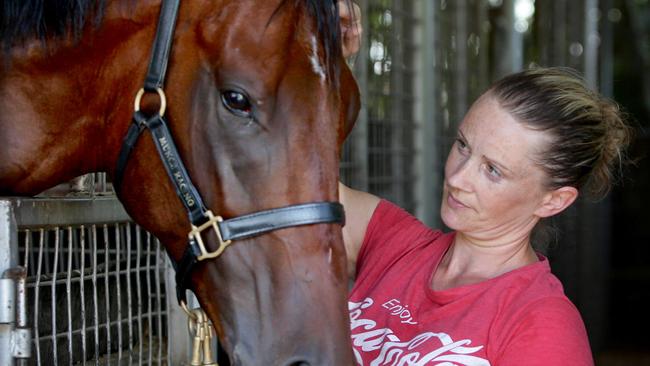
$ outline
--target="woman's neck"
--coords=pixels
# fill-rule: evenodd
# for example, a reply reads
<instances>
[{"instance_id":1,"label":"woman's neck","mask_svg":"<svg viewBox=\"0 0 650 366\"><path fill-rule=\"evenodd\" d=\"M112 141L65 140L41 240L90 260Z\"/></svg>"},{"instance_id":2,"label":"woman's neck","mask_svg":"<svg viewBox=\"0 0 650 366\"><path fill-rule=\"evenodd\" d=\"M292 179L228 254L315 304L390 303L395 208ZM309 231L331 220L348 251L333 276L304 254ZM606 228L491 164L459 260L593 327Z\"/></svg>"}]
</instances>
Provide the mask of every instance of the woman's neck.
<instances>
[{"instance_id":1,"label":"woman's neck","mask_svg":"<svg viewBox=\"0 0 650 366\"><path fill-rule=\"evenodd\" d=\"M443 257L433 276L431 286L435 290L443 290L478 283L498 276L524 266L537 262L538 258L530 243L530 235L508 239L487 242L478 240L459 232L455 236L454 241Z\"/></svg>"}]
</instances>

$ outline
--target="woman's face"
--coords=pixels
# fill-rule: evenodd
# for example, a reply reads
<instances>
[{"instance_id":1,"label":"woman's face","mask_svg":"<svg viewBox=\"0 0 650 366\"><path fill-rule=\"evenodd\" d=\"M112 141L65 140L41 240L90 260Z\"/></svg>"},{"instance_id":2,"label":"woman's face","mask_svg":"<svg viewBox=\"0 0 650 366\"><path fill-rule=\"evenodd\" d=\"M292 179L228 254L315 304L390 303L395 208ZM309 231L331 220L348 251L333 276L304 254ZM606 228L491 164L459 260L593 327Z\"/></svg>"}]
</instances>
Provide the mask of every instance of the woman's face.
<instances>
[{"instance_id":1,"label":"woman's face","mask_svg":"<svg viewBox=\"0 0 650 366\"><path fill-rule=\"evenodd\" d=\"M546 193L544 186L545 176L540 167L534 163L536 155L545 145L547 138L544 133L526 128L512 117L509 112L503 109L494 98L487 94L474 103L459 127L457 138L449 154L445 168L445 177L441 210L441 216L445 224L451 229L468 234L479 239L489 240L507 235L527 235L539 219L536 213Z\"/></svg>"}]
</instances>

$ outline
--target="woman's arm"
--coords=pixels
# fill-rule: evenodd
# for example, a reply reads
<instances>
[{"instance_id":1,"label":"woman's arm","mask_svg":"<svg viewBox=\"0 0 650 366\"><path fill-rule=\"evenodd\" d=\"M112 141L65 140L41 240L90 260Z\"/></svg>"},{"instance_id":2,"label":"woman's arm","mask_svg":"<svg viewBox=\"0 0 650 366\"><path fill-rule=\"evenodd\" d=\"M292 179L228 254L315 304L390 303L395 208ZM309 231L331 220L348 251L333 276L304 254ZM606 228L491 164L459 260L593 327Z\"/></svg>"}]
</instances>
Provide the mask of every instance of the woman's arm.
<instances>
[{"instance_id":1,"label":"woman's arm","mask_svg":"<svg viewBox=\"0 0 650 366\"><path fill-rule=\"evenodd\" d=\"M355 277L357 257L362 244L369 221L379 201L379 198L367 193L351 189L339 182L339 200L344 206L346 217L346 224L343 229L343 235L348 261L348 274L351 279ZM341 27L342 49L344 58L351 57L359 51L362 31L360 8L357 4L349 0L339 0L338 3Z\"/></svg>"},{"instance_id":2,"label":"woman's arm","mask_svg":"<svg viewBox=\"0 0 650 366\"><path fill-rule=\"evenodd\" d=\"M346 218L346 223L343 229L343 236L348 262L348 272L350 279L355 277L357 257L364 239L367 227L372 215L380 200L379 197L373 195L365 192L354 190L339 182L339 200L344 206Z\"/></svg>"}]
</instances>

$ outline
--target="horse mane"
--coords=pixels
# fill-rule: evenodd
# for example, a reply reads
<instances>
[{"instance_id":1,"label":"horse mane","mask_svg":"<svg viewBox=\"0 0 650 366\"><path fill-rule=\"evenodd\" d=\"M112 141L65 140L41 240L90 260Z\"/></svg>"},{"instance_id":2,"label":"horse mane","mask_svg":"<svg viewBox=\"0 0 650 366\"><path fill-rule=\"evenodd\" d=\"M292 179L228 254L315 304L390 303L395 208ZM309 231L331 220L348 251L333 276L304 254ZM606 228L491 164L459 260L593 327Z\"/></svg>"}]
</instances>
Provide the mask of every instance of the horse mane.
<instances>
[{"instance_id":1,"label":"horse mane","mask_svg":"<svg viewBox=\"0 0 650 366\"><path fill-rule=\"evenodd\" d=\"M45 40L49 38L73 37L77 40L90 19L95 26L101 22L107 0L2 0L0 7L0 43L5 51L17 43L35 39ZM324 51L324 59L330 79L337 84L340 68L338 60L341 56L341 38L337 0L283 0L276 11L276 13L289 2L305 6L309 14L315 21L317 31L321 38ZM345 0L347 6L351 6L349 0Z\"/></svg>"},{"instance_id":2,"label":"horse mane","mask_svg":"<svg viewBox=\"0 0 650 366\"><path fill-rule=\"evenodd\" d=\"M45 40L50 37L80 37L82 30L90 19L95 25L99 23L103 16L106 0L3 0L0 6L0 42L6 49L17 43L33 39Z\"/></svg>"},{"instance_id":3,"label":"horse mane","mask_svg":"<svg viewBox=\"0 0 650 366\"><path fill-rule=\"evenodd\" d=\"M316 22L316 26L317 32L321 37L324 49L324 59L330 80L336 85L338 84L338 77L340 73L340 64L338 61L342 54L340 24L337 0L324 1L322 0L303 0L306 4L307 9ZM350 0L346 0L347 6L351 6Z\"/></svg>"}]
</instances>

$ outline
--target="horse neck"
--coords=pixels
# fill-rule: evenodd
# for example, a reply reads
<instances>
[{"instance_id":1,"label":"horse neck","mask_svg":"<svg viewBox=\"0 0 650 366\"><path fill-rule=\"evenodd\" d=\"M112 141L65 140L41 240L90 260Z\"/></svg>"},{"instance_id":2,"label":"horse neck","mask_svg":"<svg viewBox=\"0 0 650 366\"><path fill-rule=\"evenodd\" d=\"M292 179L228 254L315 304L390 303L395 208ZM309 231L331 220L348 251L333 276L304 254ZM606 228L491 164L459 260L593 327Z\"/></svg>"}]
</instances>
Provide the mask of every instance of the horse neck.
<instances>
[{"instance_id":1,"label":"horse neck","mask_svg":"<svg viewBox=\"0 0 650 366\"><path fill-rule=\"evenodd\" d=\"M132 97L143 79L132 75L144 75L149 49L141 45L150 45L154 22L150 25L110 17L110 8L100 30L88 31L76 44L44 49L40 41L9 51L10 58L0 73L0 156L0 194L33 194L85 173L112 169L132 112Z\"/></svg>"}]
</instances>

